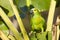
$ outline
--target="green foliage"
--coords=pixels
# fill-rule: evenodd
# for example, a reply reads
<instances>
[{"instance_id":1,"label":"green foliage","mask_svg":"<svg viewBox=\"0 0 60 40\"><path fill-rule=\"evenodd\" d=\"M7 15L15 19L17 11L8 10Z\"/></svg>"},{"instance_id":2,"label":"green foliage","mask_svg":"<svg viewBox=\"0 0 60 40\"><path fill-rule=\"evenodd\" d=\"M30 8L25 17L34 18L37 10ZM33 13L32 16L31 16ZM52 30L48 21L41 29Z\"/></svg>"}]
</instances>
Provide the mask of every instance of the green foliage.
<instances>
[{"instance_id":1,"label":"green foliage","mask_svg":"<svg viewBox=\"0 0 60 40\"><path fill-rule=\"evenodd\" d=\"M40 40L46 40L46 38L47 32L42 32L44 33L36 33L37 39Z\"/></svg>"},{"instance_id":2,"label":"green foliage","mask_svg":"<svg viewBox=\"0 0 60 40\"><path fill-rule=\"evenodd\" d=\"M2 30L7 36L9 33L9 31L7 27L4 23L5 22L0 21L0 30Z\"/></svg>"},{"instance_id":3,"label":"green foliage","mask_svg":"<svg viewBox=\"0 0 60 40\"><path fill-rule=\"evenodd\" d=\"M19 8L25 6L26 4L26 0L14 0L14 2Z\"/></svg>"},{"instance_id":4,"label":"green foliage","mask_svg":"<svg viewBox=\"0 0 60 40\"><path fill-rule=\"evenodd\" d=\"M39 1L35 0L29 0L28 3L31 1L30 5L32 5L36 8L40 10L43 10L44 11L49 9L50 4L50 0L37 0ZM27 5L27 0L16 0L14 1L15 3L18 7L19 8L24 6Z\"/></svg>"},{"instance_id":5,"label":"green foliage","mask_svg":"<svg viewBox=\"0 0 60 40\"><path fill-rule=\"evenodd\" d=\"M31 37L30 35L30 40L37 40L36 35L36 33L32 33Z\"/></svg>"},{"instance_id":6,"label":"green foliage","mask_svg":"<svg viewBox=\"0 0 60 40\"><path fill-rule=\"evenodd\" d=\"M4 21L7 25L8 27L13 33L17 40L22 40L22 39L19 33L16 28L15 28L13 24L5 13L1 7L0 10L0 15ZM4 17L5 17L5 18L4 19Z\"/></svg>"},{"instance_id":7,"label":"green foliage","mask_svg":"<svg viewBox=\"0 0 60 40\"><path fill-rule=\"evenodd\" d=\"M30 40L52 40L52 32L45 32L41 33L32 33L30 37Z\"/></svg>"},{"instance_id":8,"label":"green foliage","mask_svg":"<svg viewBox=\"0 0 60 40\"><path fill-rule=\"evenodd\" d=\"M32 5L36 8L40 10L43 10L44 11L49 9L50 4L50 0L37 0L39 1L35 0L31 0Z\"/></svg>"},{"instance_id":9,"label":"green foliage","mask_svg":"<svg viewBox=\"0 0 60 40\"><path fill-rule=\"evenodd\" d=\"M52 31L51 31L49 32L48 33L48 40L52 40Z\"/></svg>"},{"instance_id":10,"label":"green foliage","mask_svg":"<svg viewBox=\"0 0 60 40\"><path fill-rule=\"evenodd\" d=\"M10 3L9 1L11 0L0 0L0 15L4 21L4 22L0 20L0 30L2 30L8 36L9 33L9 29L13 32L16 39L18 40L22 40L22 36L20 36L19 32L17 30L9 19L8 17L12 17L14 14L15 13L15 16L16 16L19 26L20 26L21 30L23 30L21 31L25 40L26 40L26 39L29 40L29 37L30 37L30 40L47 40L48 39L48 40L52 40L52 32L47 32L45 31L45 32L40 32L40 33L38 33L36 32L36 33L32 33L33 34L28 37L27 32L26 32L20 17L20 15L18 14L20 12L20 13L25 13L23 10L30 11L28 8L30 8L31 7L31 5L36 8L37 10L40 10L40 11L46 11L46 10L49 10L49 7L50 7L50 2L51 0L13 0L13 2ZM35 28L37 29L37 32L39 28L39 31L40 31L40 26L41 26L41 29L43 29L43 26L42 25L44 24L45 20L41 17L40 12L38 11L33 14L37 13L37 15L34 15L33 20L32 21L34 21L33 23L35 23L35 24L33 24L33 26L36 26ZM11 36L9 38L14 39L15 40L13 36ZM25 7L26 9L21 10L21 8ZM6 26L4 23L4 22L8 25ZM15 7L16 6L18 8L18 10ZM35 24L40 24L37 26ZM12 4L14 2L14 4ZM36 27L38 27L38 28L36 28ZM15 3L15 6L14 6ZM27 6L25 7L25 6ZM20 11L18 12L18 11ZM6 14L8 14L6 15ZM9 15L7 16L7 15ZM39 17L37 18L37 17ZM35 19L37 19L35 20ZM8 28L7 27L8 26ZM10 28L8 29L8 28ZM27 7L27 8L26 7ZM27 9L27 10L26 10ZM14 12L13 12L14 11ZM33 11L34 12L34 11ZM27 12L26 12L27 13ZM23 15L22 15L23 16ZM4 17L5 17L5 18ZM31 23L32 24L32 23ZM43 31L43 30L42 30ZM47 37L46 37L47 36Z\"/></svg>"},{"instance_id":11,"label":"green foliage","mask_svg":"<svg viewBox=\"0 0 60 40\"><path fill-rule=\"evenodd\" d=\"M13 16L14 14L10 5L9 0L0 0L0 6L1 6L8 10L9 11L8 14L9 17Z\"/></svg>"}]
</instances>

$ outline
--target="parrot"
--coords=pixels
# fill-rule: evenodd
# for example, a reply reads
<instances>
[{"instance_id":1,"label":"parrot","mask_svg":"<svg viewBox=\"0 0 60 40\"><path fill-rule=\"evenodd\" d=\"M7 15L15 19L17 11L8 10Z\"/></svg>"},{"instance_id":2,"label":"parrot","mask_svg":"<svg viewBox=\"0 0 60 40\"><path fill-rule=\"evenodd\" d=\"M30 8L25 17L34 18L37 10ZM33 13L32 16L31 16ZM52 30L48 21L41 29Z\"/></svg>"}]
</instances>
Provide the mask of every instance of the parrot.
<instances>
[{"instance_id":1,"label":"parrot","mask_svg":"<svg viewBox=\"0 0 60 40\"><path fill-rule=\"evenodd\" d=\"M34 32L39 31L43 32L44 31L44 27L43 27L45 23L45 20L41 15L40 11L36 8L32 8L31 11L33 15L31 17L30 23L32 31L30 32L36 31Z\"/></svg>"}]
</instances>

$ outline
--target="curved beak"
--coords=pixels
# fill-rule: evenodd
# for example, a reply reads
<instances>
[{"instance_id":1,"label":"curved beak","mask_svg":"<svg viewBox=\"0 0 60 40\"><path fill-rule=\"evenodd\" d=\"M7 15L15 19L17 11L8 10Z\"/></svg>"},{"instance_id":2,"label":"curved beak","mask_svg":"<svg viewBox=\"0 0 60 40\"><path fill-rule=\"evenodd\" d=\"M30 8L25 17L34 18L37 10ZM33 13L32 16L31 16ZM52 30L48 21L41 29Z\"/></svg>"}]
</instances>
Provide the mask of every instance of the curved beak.
<instances>
[{"instance_id":1,"label":"curved beak","mask_svg":"<svg viewBox=\"0 0 60 40\"><path fill-rule=\"evenodd\" d=\"M30 10L31 15L33 12L33 10Z\"/></svg>"}]
</instances>

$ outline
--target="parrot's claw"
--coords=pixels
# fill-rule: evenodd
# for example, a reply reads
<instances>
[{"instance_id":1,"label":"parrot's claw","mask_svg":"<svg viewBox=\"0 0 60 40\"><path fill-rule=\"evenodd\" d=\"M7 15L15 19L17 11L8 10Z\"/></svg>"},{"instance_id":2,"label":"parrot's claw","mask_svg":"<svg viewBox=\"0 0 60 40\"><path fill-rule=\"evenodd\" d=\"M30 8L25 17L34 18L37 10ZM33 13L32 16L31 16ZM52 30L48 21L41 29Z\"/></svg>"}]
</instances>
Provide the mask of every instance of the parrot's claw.
<instances>
[{"instance_id":1,"label":"parrot's claw","mask_svg":"<svg viewBox=\"0 0 60 40\"><path fill-rule=\"evenodd\" d=\"M31 36L33 32L32 30L29 34L29 36Z\"/></svg>"},{"instance_id":2,"label":"parrot's claw","mask_svg":"<svg viewBox=\"0 0 60 40\"><path fill-rule=\"evenodd\" d=\"M42 32L43 34L43 29Z\"/></svg>"},{"instance_id":3,"label":"parrot's claw","mask_svg":"<svg viewBox=\"0 0 60 40\"><path fill-rule=\"evenodd\" d=\"M35 32L31 31L29 34L30 37L33 33L37 33L34 31Z\"/></svg>"}]
</instances>

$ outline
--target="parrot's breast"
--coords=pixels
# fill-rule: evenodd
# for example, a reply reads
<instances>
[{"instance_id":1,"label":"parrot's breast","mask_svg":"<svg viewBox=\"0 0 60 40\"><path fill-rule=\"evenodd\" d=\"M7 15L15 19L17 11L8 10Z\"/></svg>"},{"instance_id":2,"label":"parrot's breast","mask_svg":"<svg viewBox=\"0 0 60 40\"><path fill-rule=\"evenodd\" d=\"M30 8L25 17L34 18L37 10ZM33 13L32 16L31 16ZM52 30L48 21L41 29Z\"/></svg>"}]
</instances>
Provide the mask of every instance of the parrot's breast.
<instances>
[{"instance_id":1,"label":"parrot's breast","mask_svg":"<svg viewBox=\"0 0 60 40\"><path fill-rule=\"evenodd\" d=\"M34 15L32 18L31 22L32 24L32 29L34 30L38 30L42 29L45 22L45 21L42 16L38 15Z\"/></svg>"},{"instance_id":2,"label":"parrot's breast","mask_svg":"<svg viewBox=\"0 0 60 40\"><path fill-rule=\"evenodd\" d=\"M38 16L36 17L34 17L32 18L33 22L32 20L33 24L38 24L43 23L44 19L43 21L42 17Z\"/></svg>"}]
</instances>

